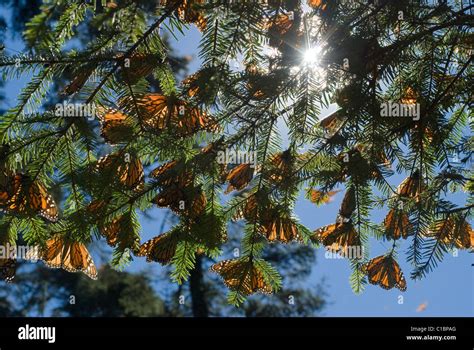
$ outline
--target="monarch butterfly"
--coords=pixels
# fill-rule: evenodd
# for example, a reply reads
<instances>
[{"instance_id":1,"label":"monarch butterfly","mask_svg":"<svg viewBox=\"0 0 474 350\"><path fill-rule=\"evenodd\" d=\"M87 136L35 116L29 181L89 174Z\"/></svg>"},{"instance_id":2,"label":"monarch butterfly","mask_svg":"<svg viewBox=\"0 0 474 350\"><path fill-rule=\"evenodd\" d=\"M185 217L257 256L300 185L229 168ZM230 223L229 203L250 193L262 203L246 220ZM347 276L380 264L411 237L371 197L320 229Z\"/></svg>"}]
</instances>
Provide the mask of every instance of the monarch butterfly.
<instances>
[{"instance_id":1,"label":"monarch butterfly","mask_svg":"<svg viewBox=\"0 0 474 350\"><path fill-rule=\"evenodd\" d=\"M169 232L160 235L148 241L141 245L136 255L140 257L142 256L146 256L146 261L149 262L154 261L166 265L170 263L175 254L180 235L176 233Z\"/></svg>"},{"instance_id":2,"label":"monarch butterfly","mask_svg":"<svg viewBox=\"0 0 474 350\"><path fill-rule=\"evenodd\" d=\"M169 127L173 128L181 136L191 135L201 130L205 130L210 132L214 132L218 130L218 125L212 118L198 108L190 106L184 101L182 101L173 96L166 96L154 93L146 95L138 101L138 105L142 112L142 120L145 126L156 131L161 131Z\"/></svg>"},{"instance_id":3,"label":"monarch butterfly","mask_svg":"<svg viewBox=\"0 0 474 350\"><path fill-rule=\"evenodd\" d=\"M158 194L152 201L152 202L156 204L160 207L164 207L175 206L179 207L180 202L185 200L185 196L183 190L175 184L170 185L172 186L167 187Z\"/></svg>"},{"instance_id":4,"label":"monarch butterfly","mask_svg":"<svg viewBox=\"0 0 474 350\"><path fill-rule=\"evenodd\" d=\"M164 175L167 175L168 173L173 171L178 163L177 159L164 164L153 170L150 174L151 176L155 178L159 178ZM172 183L168 182L162 181L163 185L168 185ZM171 177L176 174L172 174L172 175L168 177Z\"/></svg>"},{"instance_id":5,"label":"monarch butterfly","mask_svg":"<svg viewBox=\"0 0 474 350\"><path fill-rule=\"evenodd\" d=\"M275 18L270 19L265 23L264 28L268 30L269 34L275 36L280 36L284 35L290 30L293 25L294 22L289 15L281 13L274 17Z\"/></svg>"},{"instance_id":6,"label":"monarch butterfly","mask_svg":"<svg viewBox=\"0 0 474 350\"><path fill-rule=\"evenodd\" d=\"M186 22L190 23L194 23L201 32L205 30L207 26L207 22L201 11L200 11L195 8L195 4L201 4L205 3L205 0L184 0L182 5L177 8L178 16Z\"/></svg>"},{"instance_id":7,"label":"monarch butterfly","mask_svg":"<svg viewBox=\"0 0 474 350\"><path fill-rule=\"evenodd\" d=\"M23 213L31 211L52 222L56 222L58 219L58 209L54 200L50 194L48 194L44 186L37 181L33 181L26 175L19 173L14 175L12 182L10 186L11 192L0 192L1 203L6 206L6 211L14 213ZM3 200L9 196L5 202Z\"/></svg>"},{"instance_id":8,"label":"monarch butterfly","mask_svg":"<svg viewBox=\"0 0 474 350\"><path fill-rule=\"evenodd\" d=\"M181 161L174 160L164 164L153 170L150 174L150 176L158 180L158 183L162 186L168 186L172 184L176 184L180 187L185 187L190 185L193 181L193 177L191 172L187 170L185 164Z\"/></svg>"},{"instance_id":9,"label":"monarch butterfly","mask_svg":"<svg viewBox=\"0 0 474 350\"><path fill-rule=\"evenodd\" d=\"M178 17L182 20L187 23L194 23L200 31L204 31L207 25L207 22L202 12L195 8L195 4L204 4L206 0L160 0L161 4L166 6L167 8L171 8L175 7L180 3L176 10Z\"/></svg>"},{"instance_id":10,"label":"monarch butterfly","mask_svg":"<svg viewBox=\"0 0 474 350\"><path fill-rule=\"evenodd\" d=\"M250 221L256 220L256 219L258 215L258 206L259 202L257 200L256 194L251 194L253 195L248 196L243 206L239 207L233 217L233 220L247 219L245 220ZM264 208L264 203L260 203L262 208L263 206Z\"/></svg>"},{"instance_id":11,"label":"monarch butterfly","mask_svg":"<svg viewBox=\"0 0 474 350\"><path fill-rule=\"evenodd\" d=\"M383 256L378 256L362 266L362 272L368 275L368 279L371 284L378 285L387 290L395 287L402 291L405 291L407 287L405 278L398 264L391 254Z\"/></svg>"},{"instance_id":12,"label":"monarch butterfly","mask_svg":"<svg viewBox=\"0 0 474 350\"><path fill-rule=\"evenodd\" d=\"M424 190L424 185L421 180L420 173L417 168L412 174L402 181L402 183L398 186L397 191L398 194L403 197L416 198L419 202L419 194Z\"/></svg>"},{"instance_id":13,"label":"monarch butterfly","mask_svg":"<svg viewBox=\"0 0 474 350\"><path fill-rule=\"evenodd\" d=\"M178 186L175 184L166 188L151 201L161 207L168 207L176 213L193 219L199 216L205 209L207 202L205 194L200 187L194 188L190 187L183 189Z\"/></svg>"},{"instance_id":14,"label":"monarch butterfly","mask_svg":"<svg viewBox=\"0 0 474 350\"><path fill-rule=\"evenodd\" d=\"M14 193L13 183L12 179L14 178L14 174L11 171L5 170L4 171L0 171L0 206L3 206L2 207L7 205L9 200Z\"/></svg>"},{"instance_id":15,"label":"monarch butterfly","mask_svg":"<svg viewBox=\"0 0 474 350\"><path fill-rule=\"evenodd\" d=\"M67 85L61 93L63 95L69 96L79 91L85 84L89 79L95 69L95 67L87 66L85 67L81 67L75 72L75 76L71 82Z\"/></svg>"},{"instance_id":16,"label":"monarch butterfly","mask_svg":"<svg viewBox=\"0 0 474 350\"><path fill-rule=\"evenodd\" d=\"M144 53L140 52L135 52L129 57L125 57L125 55L121 53L116 56L116 58L121 65L121 70L123 79L128 83L134 85L139 79L144 78L152 74L154 69L159 63L157 56L153 54Z\"/></svg>"},{"instance_id":17,"label":"monarch butterfly","mask_svg":"<svg viewBox=\"0 0 474 350\"><path fill-rule=\"evenodd\" d=\"M206 67L187 77L182 81L182 85L186 94L190 97L196 99L199 103L210 100L208 98L214 96L217 92L216 87L216 83L218 83L218 79L213 78L218 74L217 70L213 67Z\"/></svg>"},{"instance_id":18,"label":"monarch butterfly","mask_svg":"<svg viewBox=\"0 0 474 350\"><path fill-rule=\"evenodd\" d=\"M127 228L126 217L124 216L120 216L115 218L109 223L102 224L99 228L100 233L105 237L108 245L112 247L118 246L120 250L124 250L127 248L134 250L138 247L139 238L135 236L129 224Z\"/></svg>"},{"instance_id":19,"label":"monarch butterfly","mask_svg":"<svg viewBox=\"0 0 474 350\"><path fill-rule=\"evenodd\" d=\"M225 284L230 290L236 291L246 296L259 292L266 294L271 294L273 291L271 286L266 281L262 273L253 262L248 259L233 259L231 260L224 260L211 266L210 270L218 274L222 277Z\"/></svg>"},{"instance_id":20,"label":"monarch butterfly","mask_svg":"<svg viewBox=\"0 0 474 350\"><path fill-rule=\"evenodd\" d=\"M451 244L460 249L468 249L472 247L472 241L474 234L474 232L470 224L464 219L455 218L449 215L445 220L437 222L434 228L434 230L430 231L429 236L434 237L440 241L447 245L451 245Z\"/></svg>"},{"instance_id":21,"label":"monarch butterfly","mask_svg":"<svg viewBox=\"0 0 474 350\"><path fill-rule=\"evenodd\" d=\"M341 163L342 161L343 173L345 176L349 176L363 180L372 179L381 177L379 168L374 165L378 162L373 162L373 156L371 151L369 155L366 146L362 144L358 144L348 151L349 152L339 154L338 158Z\"/></svg>"},{"instance_id":22,"label":"monarch butterfly","mask_svg":"<svg viewBox=\"0 0 474 350\"><path fill-rule=\"evenodd\" d=\"M199 78L200 78L199 72L191 75L185 78L182 82L182 84L186 89L188 96L192 98L193 97L198 95L201 89L201 86Z\"/></svg>"},{"instance_id":23,"label":"monarch butterfly","mask_svg":"<svg viewBox=\"0 0 474 350\"><path fill-rule=\"evenodd\" d=\"M139 158L133 157L127 160L122 158L117 154L109 154L99 159L96 167L98 171L105 171L110 177L110 173L115 173L118 178L119 183L128 188L135 191L142 191L144 184L144 171L143 166Z\"/></svg>"},{"instance_id":24,"label":"monarch butterfly","mask_svg":"<svg viewBox=\"0 0 474 350\"><path fill-rule=\"evenodd\" d=\"M0 258L0 275L1 279L9 283L12 282L15 276L16 272L16 259L8 258Z\"/></svg>"},{"instance_id":25,"label":"monarch butterfly","mask_svg":"<svg viewBox=\"0 0 474 350\"><path fill-rule=\"evenodd\" d=\"M294 158L289 149L285 151L280 153L275 154L270 158L271 166L268 172L269 174L269 178L273 181L277 182L281 182L284 178L291 175Z\"/></svg>"},{"instance_id":26,"label":"monarch butterfly","mask_svg":"<svg viewBox=\"0 0 474 350\"><path fill-rule=\"evenodd\" d=\"M340 111L336 111L328 116L321 120L319 124L324 130L328 137L329 136L333 136L336 132L342 125L344 122L346 118L342 115Z\"/></svg>"},{"instance_id":27,"label":"monarch butterfly","mask_svg":"<svg viewBox=\"0 0 474 350\"><path fill-rule=\"evenodd\" d=\"M471 251L472 253L472 249L474 248L474 230L471 229L469 233L470 235L470 245Z\"/></svg>"},{"instance_id":28,"label":"monarch butterfly","mask_svg":"<svg viewBox=\"0 0 474 350\"><path fill-rule=\"evenodd\" d=\"M133 133L133 125L131 120L128 116L117 110L111 109L106 110L104 109L99 109L99 118L101 122L101 135L107 143L112 144L116 144L128 141L132 137Z\"/></svg>"},{"instance_id":29,"label":"monarch butterfly","mask_svg":"<svg viewBox=\"0 0 474 350\"><path fill-rule=\"evenodd\" d=\"M342 253L342 255L346 254L350 248L356 247L360 247L361 243L359 235L352 224L353 223L347 222L349 223L337 223L325 226L316 230L315 231L313 236L316 240L320 242L329 250Z\"/></svg>"},{"instance_id":30,"label":"monarch butterfly","mask_svg":"<svg viewBox=\"0 0 474 350\"><path fill-rule=\"evenodd\" d=\"M320 9L324 11L326 9L327 5L324 0L307 0L307 4L311 7L315 9Z\"/></svg>"},{"instance_id":31,"label":"monarch butterfly","mask_svg":"<svg viewBox=\"0 0 474 350\"><path fill-rule=\"evenodd\" d=\"M330 191L322 191L314 189L310 189L309 194L310 200L315 204L319 206L319 205L326 204L332 202L333 198L336 194L340 192L340 190Z\"/></svg>"},{"instance_id":32,"label":"monarch butterfly","mask_svg":"<svg viewBox=\"0 0 474 350\"><path fill-rule=\"evenodd\" d=\"M215 161L219 154L218 151L222 150L223 144L223 136L221 138L215 141L210 143L206 146L201 149L200 153L195 156L194 161L195 166L197 170L205 171L209 170L209 163L217 163L219 178L224 183L228 174L227 169L225 162Z\"/></svg>"},{"instance_id":33,"label":"monarch butterfly","mask_svg":"<svg viewBox=\"0 0 474 350\"><path fill-rule=\"evenodd\" d=\"M248 185L252 179L254 174L254 169L250 163L246 163L235 166L228 174L226 179L229 183L229 184L225 192L227 194L234 190L240 191Z\"/></svg>"},{"instance_id":34,"label":"monarch butterfly","mask_svg":"<svg viewBox=\"0 0 474 350\"><path fill-rule=\"evenodd\" d=\"M271 84L270 81L271 77L263 73L256 65L252 64L248 64L246 67L246 76L248 81L246 85L247 89L252 97L256 99L263 99L271 95L272 90L273 91L275 84Z\"/></svg>"},{"instance_id":35,"label":"monarch butterfly","mask_svg":"<svg viewBox=\"0 0 474 350\"><path fill-rule=\"evenodd\" d=\"M346 222L351 219L350 218L355 210L357 205L356 200L355 191L353 187L349 187L349 188L346 192L342 202L341 205L339 212L339 217L342 222Z\"/></svg>"},{"instance_id":36,"label":"monarch butterfly","mask_svg":"<svg viewBox=\"0 0 474 350\"><path fill-rule=\"evenodd\" d=\"M401 99L402 104L411 105L416 104L417 102L417 95L413 88L411 87L407 87Z\"/></svg>"},{"instance_id":37,"label":"monarch butterfly","mask_svg":"<svg viewBox=\"0 0 474 350\"><path fill-rule=\"evenodd\" d=\"M106 207L108 205L109 201L99 200L92 200L85 208L86 213L95 217L97 217L101 215Z\"/></svg>"},{"instance_id":38,"label":"monarch butterfly","mask_svg":"<svg viewBox=\"0 0 474 350\"><path fill-rule=\"evenodd\" d=\"M95 281L97 278L97 271L91 256L84 244L77 242L69 241L58 235L57 235L47 241L46 242L46 246L42 249L40 249L38 258L44 262L48 267L55 268L61 268L69 272L82 272Z\"/></svg>"},{"instance_id":39,"label":"monarch butterfly","mask_svg":"<svg viewBox=\"0 0 474 350\"><path fill-rule=\"evenodd\" d=\"M267 213L260 224L260 228L265 237L271 242L275 241L279 241L284 243L288 243L292 241L301 240L301 237L297 226L292 219L288 217L282 216L275 211L272 215Z\"/></svg>"},{"instance_id":40,"label":"monarch butterfly","mask_svg":"<svg viewBox=\"0 0 474 350\"><path fill-rule=\"evenodd\" d=\"M301 19L302 18L296 15L291 17L291 14L284 14L280 13L268 21L265 26L267 29L267 34L269 38L269 46L276 48L282 53L282 57L283 59L292 57L296 49L302 48L304 33L300 28ZM296 12L292 13L296 14Z\"/></svg>"},{"instance_id":41,"label":"monarch butterfly","mask_svg":"<svg viewBox=\"0 0 474 350\"><path fill-rule=\"evenodd\" d=\"M387 238L396 240L400 238L406 239L411 231L412 230L412 226L406 213L396 209L391 209L387 215L384 221L385 231L385 235Z\"/></svg>"}]
</instances>

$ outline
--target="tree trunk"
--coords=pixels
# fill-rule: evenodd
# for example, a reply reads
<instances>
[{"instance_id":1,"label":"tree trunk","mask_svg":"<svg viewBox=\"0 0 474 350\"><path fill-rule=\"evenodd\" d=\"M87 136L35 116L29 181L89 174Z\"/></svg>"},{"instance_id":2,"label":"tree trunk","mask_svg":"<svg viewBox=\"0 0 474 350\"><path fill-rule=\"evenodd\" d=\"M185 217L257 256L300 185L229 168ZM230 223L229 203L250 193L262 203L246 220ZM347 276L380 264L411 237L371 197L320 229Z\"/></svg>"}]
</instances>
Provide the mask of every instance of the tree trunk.
<instances>
[{"instance_id":1,"label":"tree trunk","mask_svg":"<svg viewBox=\"0 0 474 350\"><path fill-rule=\"evenodd\" d=\"M208 306L207 301L205 296L203 280L202 261L202 257L197 255L196 260L195 268L191 271L190 278L190 291L192 302L192 311L194 317L209 317Z\"/></svg>"}]
</instances>

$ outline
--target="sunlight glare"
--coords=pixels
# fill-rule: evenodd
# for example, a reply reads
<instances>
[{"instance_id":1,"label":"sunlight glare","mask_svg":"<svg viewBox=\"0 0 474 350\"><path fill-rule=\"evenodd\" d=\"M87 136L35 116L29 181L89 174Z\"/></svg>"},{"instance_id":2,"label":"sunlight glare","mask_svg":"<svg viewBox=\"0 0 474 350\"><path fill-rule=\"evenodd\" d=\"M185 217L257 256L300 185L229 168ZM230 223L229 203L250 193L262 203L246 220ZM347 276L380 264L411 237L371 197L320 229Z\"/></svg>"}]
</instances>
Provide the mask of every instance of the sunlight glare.
<instances>
[{"instance_id":1,"label":"sunlight glare","mask_svg":"<svg viewBox=\"0 0 474 350\"><path fill-rule=\"evenodd\" d=\"M303 63L306 65L316 65L320 62L321 48L319 47L311 47L306 50L303 55Z\"/></svg>"}]
</instances>

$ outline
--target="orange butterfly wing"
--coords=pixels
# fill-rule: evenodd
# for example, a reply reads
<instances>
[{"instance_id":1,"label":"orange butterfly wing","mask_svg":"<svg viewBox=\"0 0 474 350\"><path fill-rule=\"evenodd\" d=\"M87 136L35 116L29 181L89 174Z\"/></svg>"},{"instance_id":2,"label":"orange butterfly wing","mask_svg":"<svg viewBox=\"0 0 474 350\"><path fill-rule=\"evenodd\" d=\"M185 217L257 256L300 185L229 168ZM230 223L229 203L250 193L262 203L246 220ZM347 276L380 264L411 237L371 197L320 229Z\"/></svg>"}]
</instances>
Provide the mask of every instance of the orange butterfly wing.
<instances>
[{"instance_id":1,"label":"orange butterfly wing","mask_svg":"<svg viewBox=\"0 0 474 350\"><path fill-rule=\"evenodd\" d=\"M42 251L40 255L40 259L43 260L46 265L52 268L61 268L69 272L82 272L92 279L97 279L97 271L93 260L84 244L77 242L66 242L62 237L56 236L46 242L46 246Z\"/></svg>"},{"instance_id":2,"label":"orange butterfly wing","mask_svg":"<svg viewBox=\"0 0 474 350\"><path fill-rule=\"evenodd\" d=\"M397 262L392 256L388 255L389 256L380 256L373 259L363 266L362 269L368 276L368 279L371 284L375 284L380 286L385 289L391 289L395 287L402 291L405 291L407 287L406 281L400 268Z\"/></svg>"},{"instance_id":3,"label":"orange butterfly wing","mask_svg":"<svg viewBox=\"0 0 474 350\"><path fill-rule=\"evenodd\" d=\"M222 278L226 286L230 289L241 293L244 295L249 295L258 292L266 294L271 294L273 291L271 286L267 284L262 273L251 262L238 259L232 260L224 260L211 266L211 271L218 273Z\"/></svg>"},{"instance_id":4,"label":"orange butterfly wing","mask_svg":"<svg viewBox=\"0 0 474 350\"><path fill-rule=\"evenodd\" d=\"M155 261L165 265L170 263L176 252L178 241L178 235L169 233L165 233L158 236L146 242L141 246L136 254L138 256L146 256L147 262Z\"/></svg>"}]
</instances>

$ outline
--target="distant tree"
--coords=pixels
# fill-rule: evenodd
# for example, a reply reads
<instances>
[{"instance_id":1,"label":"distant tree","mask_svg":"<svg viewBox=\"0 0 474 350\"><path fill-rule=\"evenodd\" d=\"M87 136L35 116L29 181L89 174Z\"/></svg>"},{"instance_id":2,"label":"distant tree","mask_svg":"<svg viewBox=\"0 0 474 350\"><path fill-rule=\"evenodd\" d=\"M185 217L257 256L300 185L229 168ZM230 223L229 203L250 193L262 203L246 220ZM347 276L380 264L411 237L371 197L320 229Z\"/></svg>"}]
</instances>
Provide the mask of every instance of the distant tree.
<instances>
[{"instance_id":1,"label":"distant tree","mask_svg":"<svg viewBox=\"0 0 474 350\"><path fill-rule=\"evenodd\" d=\"M47 268L42 265L31 266L25 264L21 272L17 274L15 283L8 286L8 293L4 293L7 286L2 283L0 295L0 315L10 316L29 315L79 317L142 317L163 316L167 314L164 303L156 293L147 275L143 273L135 274L115 271L106 265L101 268L100 272L101 278L97 281L92 281L81 274L73 274L60 270Z\"/></svg>"}]
</instances>

